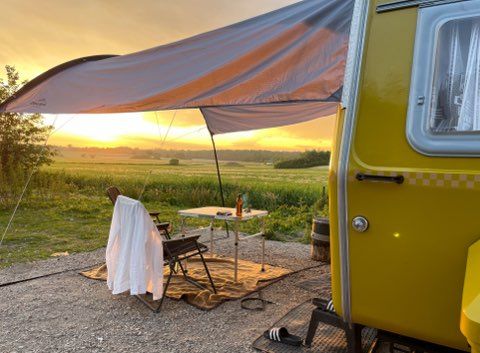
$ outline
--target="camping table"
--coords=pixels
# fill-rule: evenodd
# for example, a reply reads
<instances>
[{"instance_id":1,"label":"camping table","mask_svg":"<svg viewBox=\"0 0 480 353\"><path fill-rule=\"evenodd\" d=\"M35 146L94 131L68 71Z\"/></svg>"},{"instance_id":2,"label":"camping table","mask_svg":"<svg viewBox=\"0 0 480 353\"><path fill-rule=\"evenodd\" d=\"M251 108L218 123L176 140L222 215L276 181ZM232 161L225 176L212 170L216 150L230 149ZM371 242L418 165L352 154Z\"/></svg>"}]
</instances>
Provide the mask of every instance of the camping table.
<instances>
[{"instance_id":1,"label":"camping table","mask_svg":"<svg viewBox=\"0 0 480 353\"><path fill-rule=\"evenodd\" d=\"M235 249L234 262L234 281L237 282L238 276L238 247L240 241L256 237L262 237L262 271L265 271L265 218L268 214L268 211L260 210L250 210L250 212L244 212L241 218L235 215L236 211L235 208L218 207L214 206L210 206L191 209L181 210L178 213L182 220L182 234L185 235L185 222L186 218L201 218L210 220L209 232L210 236L210 250L212 255L213 253L214 240L213 223L215 221L222 221L229 222L234 224L234 245ZM240 222L245 222L254 219L262 219L260 232L246 236L241 239L239 237L239 226ZM219 215L216 213L221 212L225 213L230 212L231 216Z\"/></svg>"}]
</instances>

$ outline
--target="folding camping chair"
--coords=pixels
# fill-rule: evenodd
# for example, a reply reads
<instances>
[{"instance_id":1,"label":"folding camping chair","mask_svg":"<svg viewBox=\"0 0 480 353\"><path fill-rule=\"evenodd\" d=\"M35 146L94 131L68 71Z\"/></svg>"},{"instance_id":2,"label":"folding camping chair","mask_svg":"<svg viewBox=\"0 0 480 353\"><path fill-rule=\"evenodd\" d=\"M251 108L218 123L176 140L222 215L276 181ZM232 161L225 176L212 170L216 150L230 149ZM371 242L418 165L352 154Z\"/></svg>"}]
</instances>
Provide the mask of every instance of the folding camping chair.
<instances>
[{"instance_id":1,"label":"folding camping chair","mask_svg":"<svg viewBox=\"0 0 480 353\"><path fill-rule=\"evenodd\" d=\"M160 311L172 276L177 273L179 268L185 280L194 285L202 289L208 289L188 276L188 272L182 262L194 256L199 256L201 260L213 291L216 295L216 289L208 267L202 254L210 249L202 243L198 242L200 235L184 236L178 238L172 239L169 232L169 222L159 222L159 212L148 212L159 232L164 238L162 243L163 247L164 265L168 265L170 270L160 303L156 306L139 295L135 296L150 309L157 313ZM117 187L113 186L107 189L107 194L114 206L117 200L118 196L122 195L120 191Z\"/></svg>"},{"instance_id":2,"label":"folding camping chair","mask_svg":"<svg viewBox=\"0 0 480 353\"><path fill-rule=\"evenodd\" d=\"M159 303L155 305L148 301L142 295L136 295L137 298L151 310L156 313L160 312L161 308L169 286L172 276L178 272L176 265L179 267L185 280L201 289L208 289L190 277L188 275L186 270L182 264L182 261L194 256L199 256L202 262L210 283L212 289L215 294L217 293L213 280L203 255L204 251L198 241L200 234L172 239L163 240L164 264L169 266L170 272L168 276L167 281L164 287L162 296Z\"/></svg>"},{"instance_id":3,"label":"folding camping chair","mask_svg":"<svg viewBox=\"0 0 480 353\"><path fill-rule=\"evenodd\" d=\"M164 235L167 240L171 238L170 232L172 227L170 222L161 222L159 217L160 213L156 211L151 213L149 210L149 214L152 218L159 232ZM118 196L122 195L118 187L114 186L110 186L112 187L107 188L106 192L114 207ZM203 253L209 251L208 247L204 244L199 242L198 244L202 252Z\"/></svg>"},{"instance_id":4,"label":"folding camping chair","mask_svg":"<svg viewBox=\"0 0 480 353\"><path fill-rule=\"evenodd\" d=\"M156 226L160 233L163 233L167 239L168 239L172 238L170 236L171 226L170 222L162 222L159 218L160 212L155 211L153 212L149 212L150 217L153 219ZM112 187L107 188L106 192L114 207L118 196L122 195L122 194L118 187L114 186L110 186Z\"/></svg>"}]
</instances>

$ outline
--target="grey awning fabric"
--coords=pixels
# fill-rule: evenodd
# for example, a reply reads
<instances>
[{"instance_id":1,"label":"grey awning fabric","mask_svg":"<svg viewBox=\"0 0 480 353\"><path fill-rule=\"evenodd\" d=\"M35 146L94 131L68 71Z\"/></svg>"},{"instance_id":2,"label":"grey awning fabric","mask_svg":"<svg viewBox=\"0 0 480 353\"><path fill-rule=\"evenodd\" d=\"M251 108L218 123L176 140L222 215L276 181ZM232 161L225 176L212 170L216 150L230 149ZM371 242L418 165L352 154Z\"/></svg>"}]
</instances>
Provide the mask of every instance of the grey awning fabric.
<instances>
[{"instance_id":1,"label":"grey awning fabric","mask_svg":"<svg viewBox=\"0 0 480 353\"><path fill-rule=\"evenodd\" d=\"M283 126L310 121L318 118L335 114L338 108L338 103L334 102L297 102L293 103L279 103L255 105L203 108L200 109L205 119L210 132L214 135L233 132L253 130Z\"/></svg>"},{"instance_id":2,"label":"grey awning fabric","mask_svg":"<svg viewBox=\"0 0 480 353\"><path fill-rule=\"evenodd\" d=\"M77 60L52 69L29 83L13 97L0 105L0 111L61 114L138 112L190 108L202 108L212 132L238 131L256 126L244 122L256 119L262 120L261 126L276 126L303 121L314 105L302 103L315 102L316 112L324 110L330 114L332 103L340 100L338 93L342 89L353 4L353 0L306 0L267 14L174 43L127 55L117 56L100 56ZM264 107L252 109L253 105L281 103L279 107ZM227 117L232 118L232 126L228 127ZM320 109L319 102L327 102L325 107ZM274 123L276 112L279 121Z\"/></svg>"}]
</instances>

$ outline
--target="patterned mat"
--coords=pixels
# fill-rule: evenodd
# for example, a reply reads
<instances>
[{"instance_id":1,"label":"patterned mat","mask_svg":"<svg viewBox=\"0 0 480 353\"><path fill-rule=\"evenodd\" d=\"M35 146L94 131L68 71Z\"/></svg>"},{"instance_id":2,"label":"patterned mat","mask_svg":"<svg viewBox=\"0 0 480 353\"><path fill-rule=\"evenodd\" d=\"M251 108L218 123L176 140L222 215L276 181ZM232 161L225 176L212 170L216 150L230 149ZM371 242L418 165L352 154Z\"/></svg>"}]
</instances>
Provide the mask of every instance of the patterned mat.
<instances>
[{"instance_id":1,"label":"patterned mat","mask_svg":"<svg viewBox=\"0 0 480 353\"><path fill-rule=\"evenodd\" d=\"M238 272L238 282L233 281L234 260L227 257L208 257L205 258L214 283L217 290L217 294L213 294L210 290L210 283L202 263L197 257L190 258L188 262L188 270L189 276L208 289L201 289L185 281L181 274L174 275L167 292L167 297L178 300L183 299L190 304L202 309L207 310L213 309L225 301L239 299L259 290L268 285L273 281L283 277L292 272L291 270L266 264L265 271L261 272L261 265L254 262L243 260L239 260ZM108 275L106 264L80 273L85 277L98 280L106 280ZM168 268L165 268L165 274L168 275Z\"/></svg>"}]
</instances>

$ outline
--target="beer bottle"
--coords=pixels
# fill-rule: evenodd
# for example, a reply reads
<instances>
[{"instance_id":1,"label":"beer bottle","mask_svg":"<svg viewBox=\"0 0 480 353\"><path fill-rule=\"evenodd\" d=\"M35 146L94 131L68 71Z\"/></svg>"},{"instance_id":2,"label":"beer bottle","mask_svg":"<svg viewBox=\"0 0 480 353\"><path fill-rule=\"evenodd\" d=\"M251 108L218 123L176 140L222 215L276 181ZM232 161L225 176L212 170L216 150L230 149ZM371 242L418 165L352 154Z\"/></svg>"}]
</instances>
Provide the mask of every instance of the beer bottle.
<instances>
[{"instance_id":1,"label":"beer bottle","mask_svg":"<svg viewBox=\"0 0 480 353\"><path fill-rule=\"evenodd\" d=\"M238 217L242 217L243 205L243 199L242 194L238 194L236 201L236 216Z\"/></svg>"}]
</instances>

